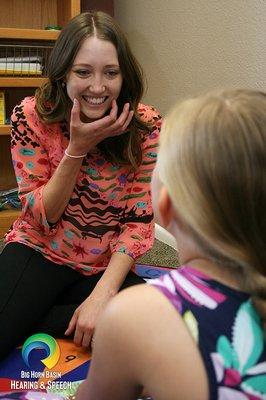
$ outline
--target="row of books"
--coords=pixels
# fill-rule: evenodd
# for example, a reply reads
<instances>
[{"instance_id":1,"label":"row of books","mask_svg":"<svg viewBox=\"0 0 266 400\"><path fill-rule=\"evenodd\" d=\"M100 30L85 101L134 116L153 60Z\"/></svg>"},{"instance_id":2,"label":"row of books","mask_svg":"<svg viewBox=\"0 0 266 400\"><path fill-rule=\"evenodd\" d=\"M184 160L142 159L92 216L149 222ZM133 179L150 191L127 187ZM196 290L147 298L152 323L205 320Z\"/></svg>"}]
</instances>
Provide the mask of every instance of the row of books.
<instances>
[{"instance_id":1,"label":"row of books","mask_svg":"<svg viewBox=\"0 0 266 400\"><path fill-rule=\"evenodd\" d=\"M42 61L42 57L38 56L33 56L29 57L0 57L0 75L32 75L36 76L42 75L43 69Z\"/></svg>"}]
</instances>

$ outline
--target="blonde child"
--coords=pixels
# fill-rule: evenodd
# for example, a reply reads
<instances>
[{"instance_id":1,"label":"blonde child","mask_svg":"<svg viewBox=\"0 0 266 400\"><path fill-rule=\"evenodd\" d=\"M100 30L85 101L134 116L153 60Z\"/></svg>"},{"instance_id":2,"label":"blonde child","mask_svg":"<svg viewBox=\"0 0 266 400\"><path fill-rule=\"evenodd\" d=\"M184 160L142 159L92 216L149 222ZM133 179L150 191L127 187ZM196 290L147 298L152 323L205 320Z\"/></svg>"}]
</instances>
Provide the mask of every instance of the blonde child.
<instances>
[{"instance_id":1,"label":"blonde child","mask_svg":"<svg viewBox=\"0 0 266 400\"><path fill-rule=\"evenodd\" d=\"M163 183L158 202L161 220L177 240L182 267L145 285L127 289L115 297L104 312L96 330L92 361L88 378L79 390L77 399L136 399L143 389L155 400L192 399L202 400L211 399L253 400L266 398L266 350L263 326L265 315L266 283L266 206L266 94L252 90L229 90L188 100L173 109L163 125L158 164L159 177Z\"/></svg>"}]
</instances>

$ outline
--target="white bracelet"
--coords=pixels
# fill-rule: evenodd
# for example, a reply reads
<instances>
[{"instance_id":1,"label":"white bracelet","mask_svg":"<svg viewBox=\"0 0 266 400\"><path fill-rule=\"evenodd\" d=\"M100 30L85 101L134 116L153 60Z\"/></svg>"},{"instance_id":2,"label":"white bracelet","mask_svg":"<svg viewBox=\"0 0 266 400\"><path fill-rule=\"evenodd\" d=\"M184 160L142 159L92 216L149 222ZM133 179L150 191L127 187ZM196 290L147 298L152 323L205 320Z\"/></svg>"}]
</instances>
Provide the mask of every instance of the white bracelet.
<instances>
[{"instance_id":1,"label":"white bracelet","mask_svg":"<svg viewBox=\"0 0 266 400\"><path fill-rule=\"evenodd\" d=\"M67 150L64 151L66 152L64 152L66 156L70 157L68 158L73 158L77 159L86 157L87 154L79 155L78 156L72 155L67 152Z\"/></svg>"}]
</instances>

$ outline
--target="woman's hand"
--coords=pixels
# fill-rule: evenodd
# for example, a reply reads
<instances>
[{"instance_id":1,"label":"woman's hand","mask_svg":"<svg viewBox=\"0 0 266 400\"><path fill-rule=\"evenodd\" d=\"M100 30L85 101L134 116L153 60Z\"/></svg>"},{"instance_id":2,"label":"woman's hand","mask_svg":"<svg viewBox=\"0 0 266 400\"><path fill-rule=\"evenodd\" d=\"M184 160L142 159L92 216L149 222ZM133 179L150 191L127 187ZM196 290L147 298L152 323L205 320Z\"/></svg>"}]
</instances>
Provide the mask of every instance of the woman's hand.
<instances>
[{"instance_id":1,"label":"woman's hand","mask_svg":"<svg viewBox=\"0 0 266 400\"><path fill-rule=\"evenodd\" d=\"M117 117L118 108L115 100L112 101L110 114L96 121L84 123L80 118L80 105L77 99L74 99L73 106L71 111L70 126L70 141L67 150L71 155L76 155L85 154L95 147L100 142L104 140L105 138L119 135L126 131L127 128L130 123L133 116L133 111L128 110L130 106L128 102L124 105L122 113Z\"/></svg>"},{"instance_id":2,"label":"woman's hand","mask_svg":"<svg viewBox=\"0 0 266 400\"><path fill-rule=\"evenodd\" d=\"M98 291L96 287L91 294L75 311L71 319L68 327L64 335L69 335L75 330L74 338L74 342L77 346L81 346L87 348L91 348L93 335L96 323L100 314L109 301L113 296L109 293L101 291Z\"/></svg>"},{"instance_id":3,"label":"woman's hand","mask_svg":"<svg viewBox=\"0 0 266 400\"><path fill-rule=\"evenodd\" d=\"M112 255L107 268L100 279L92 292L89 296L75 311L70 321L67 329L64 335L68 335L75 331L74 338L74 343L79 346L90 348L92 344L93 333L98 319L101 313L109 301L114 297L121 287L128 273L133 265L134 261L131 257L124 253L114 252Z\"/></svg>"}]
</instances>

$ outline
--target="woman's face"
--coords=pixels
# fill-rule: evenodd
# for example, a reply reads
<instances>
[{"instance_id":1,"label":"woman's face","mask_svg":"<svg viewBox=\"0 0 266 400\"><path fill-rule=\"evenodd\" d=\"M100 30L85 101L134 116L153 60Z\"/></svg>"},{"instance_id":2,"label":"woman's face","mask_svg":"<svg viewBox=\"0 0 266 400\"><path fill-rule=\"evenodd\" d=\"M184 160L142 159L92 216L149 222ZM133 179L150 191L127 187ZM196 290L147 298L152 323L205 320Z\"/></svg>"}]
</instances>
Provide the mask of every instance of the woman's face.
<instances>
[{"instance_id":1,"label":"woman's face","mask_svg":"<svg viewBox=\"0 0 266 400\"><path fill-rule=\"evenodd\" d=\"M104 116L104 115L111 106L112 99L118 99L121 89L123 80L119 65L117 52L115 46L110 42L93 36L85 39L75 58L71 69L66 78L66 86L68 95L72 101L76 98L79 101L81 109L81 119L85 122L96 120Z\"/></svg>"}]
</instances>

